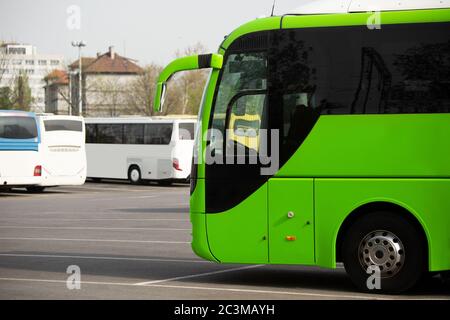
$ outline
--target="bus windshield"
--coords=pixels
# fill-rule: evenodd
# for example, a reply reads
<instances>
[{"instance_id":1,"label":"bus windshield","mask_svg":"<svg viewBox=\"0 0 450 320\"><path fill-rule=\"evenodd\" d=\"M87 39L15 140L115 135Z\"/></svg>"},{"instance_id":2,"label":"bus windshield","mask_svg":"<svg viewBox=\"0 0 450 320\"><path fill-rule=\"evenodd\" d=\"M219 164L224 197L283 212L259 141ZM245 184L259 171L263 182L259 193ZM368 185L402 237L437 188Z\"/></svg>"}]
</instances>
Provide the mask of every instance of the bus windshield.
<instances>
[{"instance_id":1,"label":"bus windshield","mask_svg":"<svg viewBox=\"0 0 450 320\"><path fill-rule=\"evenodd\" d=\"M30 117L6 116L8 117L0 117L0 138L13 139L31 139L36 138L38 134L36 122L34 118Z\"/></svg>"}]
</instances>

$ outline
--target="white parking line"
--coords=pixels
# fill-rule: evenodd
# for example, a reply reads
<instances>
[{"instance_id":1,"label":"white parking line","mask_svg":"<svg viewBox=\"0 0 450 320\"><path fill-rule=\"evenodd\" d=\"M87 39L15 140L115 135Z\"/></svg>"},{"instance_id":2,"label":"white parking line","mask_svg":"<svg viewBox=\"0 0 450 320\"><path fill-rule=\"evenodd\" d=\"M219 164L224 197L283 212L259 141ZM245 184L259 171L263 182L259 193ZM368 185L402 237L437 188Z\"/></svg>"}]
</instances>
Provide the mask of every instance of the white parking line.
<instances>
[{"instance_id":1,"label":"white parking line","mask_svg":"<svg viewBox=\"0 0 450 320\"><path fill-rule=\"evenodd\" d=\"M160 262L164 262L185 263L207 263L211 264L212 262L204 260L198 260L176 259L165 259L161 258L157 259L153 258L143 258L121 257L102 257L90 256L68 255L44 255L22 254L0 254L0 257L15 257L44 258L49 259L47 258L52 258L61 259L59 258L68 259L75 259L98 260L108 260L131 261L137 261Z\"/></svg>"},{"instance_id":2,"label":"white parking line","mask_svg":"<svg viewBox=\"0 0 450 320\"><path fill-rule=\"evenodd\" d=\"M109 227L58 227L36 226L0 226L0 229L53 229L60 230L58 229L67 230L140 230L163 231L189 231L192 229L184 228L154 228L138 227L134 228L130 227L123 227L119 228Z\"/></svg>"},{"instance_id":3,"label":"white parking line","mask_svg":"<svg viewBox=\"0 0 450 320\"><path fill-rule=\"evenodd\" d=\"M135 285L142 286L161 283L166 282L193 278L212 275L231 272L243 270L247 269L251 269L263 266L264 265L250 265L252 266L247 266L229 269L210 272L191 275L175 277L166 279L150 281L146 282L135 283Z\"/></svg>"},{"instance_id":4,"label":"white parking line","mask_svg":"<svg viewBox=\"0 0 450 320\"><path fill-rule=\"evenodd\" d=\"M422 298L410 298L402 296L397 296L383 297L372 295L352 295L336 293L336 294L304 292L305 291L291 291L269 290L246 289L213 287L191 286L168 285L162 284L153 284L141 286L131 283L106 282L82 281L81 285L96 285L119 286L139 287L144 288L153 287L162 288L196 290L217 291L259 294L273 294L277 299L280 295L312 297L319 297L332 300L341 298L346 299L373 300L391 300L395 299L412 300L450 300L442 297ZM66 280L35 279L19 278L0 278L0 281L34 282L41 283L55 283L66 284Z\"/></svg>"},{"instance_id":5,"label":"white parking line","mask_svg":"<svg viewBox=\"0 0 450 320\"><path fill-rule=\"evenodd\" d=\"M131 243L149 243L172 244L189 244L192 242L174 241L169 241L147 240L126 240L104 239L77 239L55 238L24 238L6 237L2 237L0 240L9 240L32 241L63 241L86 242L108 242Z\"/></svg>"}]
</instances>

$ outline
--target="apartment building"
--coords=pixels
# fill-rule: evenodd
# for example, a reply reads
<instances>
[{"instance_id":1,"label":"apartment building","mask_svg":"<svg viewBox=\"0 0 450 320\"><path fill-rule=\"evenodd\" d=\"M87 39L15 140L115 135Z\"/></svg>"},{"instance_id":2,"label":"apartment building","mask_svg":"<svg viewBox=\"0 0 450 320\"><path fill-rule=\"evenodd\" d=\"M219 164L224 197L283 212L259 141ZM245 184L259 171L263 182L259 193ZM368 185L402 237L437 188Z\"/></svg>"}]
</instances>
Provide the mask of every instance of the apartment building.
<instances>
[{"instance_id":1,"label":"apartment building","mask_svg":"<svg viewBox=\"0 0 450 320\"><path fill-rule=\"evenodd\" d=\"M7 43L2 43L0 46L0 87L12 87L16 78L22 73L27 75L33 101L31 111L38 112L45 112L45 92L44 87L46 84L44 79L53 69L64 69L63 55L49 54L44 54L38 53L35 46L25 44Z\"/></svg>"}]
</instances>

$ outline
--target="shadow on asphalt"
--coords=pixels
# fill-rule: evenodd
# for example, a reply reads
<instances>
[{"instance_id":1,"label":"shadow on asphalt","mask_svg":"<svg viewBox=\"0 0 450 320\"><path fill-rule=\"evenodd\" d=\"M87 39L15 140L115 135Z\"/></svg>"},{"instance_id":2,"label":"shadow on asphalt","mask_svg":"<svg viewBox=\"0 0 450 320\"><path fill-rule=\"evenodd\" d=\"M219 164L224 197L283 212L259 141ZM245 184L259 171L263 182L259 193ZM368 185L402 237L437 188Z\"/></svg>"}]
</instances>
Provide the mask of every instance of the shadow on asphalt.
<instances>
[{"instance_id":1,"label":"shadow on asphalt","mask_svg":"<svg viewBox=\"0 0 450 320\"><path fill-rule=\"evenodd\" d=\"M113 211L129 213L184 213L189 214L189 207L175 207L173 208L164 207L160 208L130 208L110 209L110 211Z\"/></svg>"},{"instance_id":2,"label":"shadow on asphalt","mask_svg":"<svg viewBox=\"0 0 450 320\"><path fill-rule=\"evenodd\" d=\"M64 274L68 265L75 264L81 267L82 275L122 278L130 278L130 283L137 279L148 279L148 281L208 272L237 267L242 265L221 265L213 263L193 263L198 260L192 259L192 263L142 260L114 260L67 258L50 258L45 259L29 257L0 257L0 268L17 269ZM313 267L268 265L259 268L247 269L225 273L202 276L197 278L182 279L176 280L181 283L214 286L234 285L264 288L268 290L297 289L323 290L337 293L358 293L343 269L332 270ZM442 282L440 278L437 276L423 281L414 289L403 295L406 298L413 298L417 296L425 296L429 298L446 296L450 297L450 285ZM177 257L137 256L114 256L108 255L108 257L118 258L145 259L177 259ZM9 254L50 255L57 255L66 256L68 253L46 252L8 252ZM103 255L91 254L85 253L71 253L70 256L91 256L101 258Z\"/></svg>"},{"instance_id":3,"label":"shadow on asphalt","mask_svg":"<svg viewBox=\"0 0 450 320\"><path fill-rule=\"evenodd\" d=\"M0 191L0 196L4 196L6 197L11 196L30 195L37 196L45 194L69 194L74 192L57 190L55 189L48 188L42 192L36 193L28 192L27 190L23 189L13 189L6 191Z\"/></svg>"},{"instance_id":4,"label":"shadow on asphalt","mask_svg":"<svg viewBox=\"0 0 450 320\"><path fill-rule=\"evenodd\" d=\"M179 182L173 183L169 185L161 185L154 181L144 181L140 184L136 185L132 185L128 180L117 180L103 179L100 181L89 179L87 181L86 179L86 184L93 185L95 184L100 185L106 184L115 185L126 185L134 187L145 186L154 186L162 188L184 188L189 187L189 183L181 183Z\"/></svg>"}]
</instances>

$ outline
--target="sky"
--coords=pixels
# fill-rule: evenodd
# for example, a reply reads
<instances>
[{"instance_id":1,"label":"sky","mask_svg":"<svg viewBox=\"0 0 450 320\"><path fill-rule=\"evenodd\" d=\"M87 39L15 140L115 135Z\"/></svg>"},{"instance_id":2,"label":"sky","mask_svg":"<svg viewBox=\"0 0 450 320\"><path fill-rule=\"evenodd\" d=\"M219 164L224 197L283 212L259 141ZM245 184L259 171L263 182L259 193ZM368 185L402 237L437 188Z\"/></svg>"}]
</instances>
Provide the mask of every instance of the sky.
<instances>
[{"instance_id":1,"label":"sky","mask_svg":"<svg viewBox=\"0 0 450 320\"><path fill-rule=\"evenodd\" d=\"M70 45L72 41L83 40L87 45L83 50L83 56L95 56L97 52L105 53L112 44L117 53L136 60L142 65L151 63L166 64L174 58L175 52L201 41L210 52L215 52L225 36L242 24L259 17L270 15L273 0L128 0L0 0L0 40L31 44L37 47L38 53L63 55L68 63L78 57L78 50ZM302 0L276 0L275 14L281 14L298 7Z\"/></svg>"}]
</instances>

